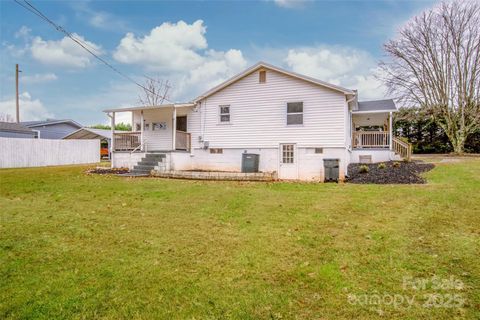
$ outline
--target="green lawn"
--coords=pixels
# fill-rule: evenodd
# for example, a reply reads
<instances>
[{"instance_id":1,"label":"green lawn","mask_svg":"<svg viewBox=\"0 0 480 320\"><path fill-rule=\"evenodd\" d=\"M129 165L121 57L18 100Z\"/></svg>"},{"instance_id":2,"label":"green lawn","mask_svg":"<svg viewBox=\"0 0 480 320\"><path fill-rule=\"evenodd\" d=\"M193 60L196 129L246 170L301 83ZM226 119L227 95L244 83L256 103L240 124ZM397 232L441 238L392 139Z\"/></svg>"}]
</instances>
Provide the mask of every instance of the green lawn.
<instances>
[{"instance_id":1,"label":"green lawn","mask_svg":"<svg viewBox=\"0 0 480 320\"><path fill-rule=\"evenodd\" d=\"M132 319L399 319L480 319L480 159L472 159L461 162L442 163L426 174L428 185L367 185L333 184L210 182L152 179L134 179L84 174L86 167L64 167L0 170L0 318L33 319L75 318ZM425 289L404 285L405 277L429 280ZM460 286L433 287L432 276L456 281ZM393 304L388 297L413 299L411 306L406 302ZM427 307L431 297L436 297L434 306Z\"/></svg>"}]
</instances>

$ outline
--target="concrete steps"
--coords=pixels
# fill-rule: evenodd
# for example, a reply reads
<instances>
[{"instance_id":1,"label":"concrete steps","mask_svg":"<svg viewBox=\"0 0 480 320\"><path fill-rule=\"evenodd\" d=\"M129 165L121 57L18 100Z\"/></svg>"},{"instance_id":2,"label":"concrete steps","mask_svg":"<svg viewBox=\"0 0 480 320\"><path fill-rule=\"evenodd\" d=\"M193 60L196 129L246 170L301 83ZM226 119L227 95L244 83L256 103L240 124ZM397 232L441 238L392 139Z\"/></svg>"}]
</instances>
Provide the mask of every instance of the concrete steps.
<instances>
[{"instance_id":1,"label":"concrete steps","mask_svg":"<svg viewBox=\"0 0 480 320\"><path fill-rule=\"evenodd\" d=\"M149 176L151 171L156 167L164 163L166 159L166 154L162 153L147 153L144 158L141 159L133 168L130 173L124 175L124 176L137 177L145 176Z\"/></svg>"}]
</instances>

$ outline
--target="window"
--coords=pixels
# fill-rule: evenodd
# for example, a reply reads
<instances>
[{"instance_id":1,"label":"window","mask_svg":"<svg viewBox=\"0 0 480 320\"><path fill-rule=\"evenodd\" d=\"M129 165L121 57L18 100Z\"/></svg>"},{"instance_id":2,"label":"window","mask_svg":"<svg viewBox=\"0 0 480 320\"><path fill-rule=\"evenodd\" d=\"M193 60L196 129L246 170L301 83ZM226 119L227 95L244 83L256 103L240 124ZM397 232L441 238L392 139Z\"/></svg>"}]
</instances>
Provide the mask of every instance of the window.
<instances>
[{"instance_id":1,"label":"window","mask_svg":"<svg viewBox=\"0 0 480 320\"><path fill-rule=\"evenodd\" d=\"M294 145L292 144L285 144L283 145L282 146L282 163L288 164L286 163L294 163Z\"/></svg>"},{"instance_id":2,"label":"window","mask_svg":"<svg viewBox=\"0 0 480 320\"><path fill-rule=\"evenodd\" d=\"M167 124L166 126L166 122L158 122L156 123L152 123L152 131L166 130Z\"/></svg>"},{"instance_id":3,"label":"window","mask_svg":"<svg viewBox=\"0 0 480 320\"><path fill-rule=\"evenodd\" d=\"M299 125L303 124L303 102L294 102L290 103L287 103L287 125Z\"/></svg>"},{"instance_id":4,"label":"window","mask_svg":"<svg viewBox=\"0 0 480 320\"><path fill-rule=\"evenodd\" d=\"M266 72L265 70L261 70L260 72L259 70L259 83L266 83Z\"/></svg>"},{"instance_id":5,"label":"window","mask_svg":"<svg viewBox=\"0 0 480 320\"><path fill-rule=\"evenodd\" d=\"M368 164L372 163L372 159L371 155L360 155L359 158L359 163L364 164Z\"/></svg>"},{"instance_id":6,"label":"window","mask_svg":"<svg viewBox=\"0 0 480 320\"><path fill-rule=\"evenodd\" d=\"M230 106L228 105L222 105L224 106L219 106L220 122L221 123L229 123L230 121Z\"/></svg>"},{"instance_id":7,"label":"window","mask_svg":"<svg viewBox=\"0 0 480 320\"><path fill-rule=\"evenodd\" d=\"M223 149L221 148L211 148L210 151L211 154L223 154Z\"/></svg>"},{"instance_id":8,"label":"window","mask_svg":"<svg viewBox=\"0 0 480 320\"><path fill-rule=\"evenodd\" d=\"M323 152L323 148L315 148L315 153L318 154L322 154Z\"/></svg>"}]
</instances>

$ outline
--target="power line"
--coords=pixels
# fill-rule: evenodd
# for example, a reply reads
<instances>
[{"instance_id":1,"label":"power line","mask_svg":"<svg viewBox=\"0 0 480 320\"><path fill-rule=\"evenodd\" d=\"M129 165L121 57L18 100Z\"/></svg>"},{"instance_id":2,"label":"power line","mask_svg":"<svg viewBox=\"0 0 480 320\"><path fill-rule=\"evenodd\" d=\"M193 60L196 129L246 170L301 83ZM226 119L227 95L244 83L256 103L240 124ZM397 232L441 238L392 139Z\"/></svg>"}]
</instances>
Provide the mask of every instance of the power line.
<instances>
[{"instance_id":1,"label":"power line","mask_svg":"<svg viewBox=\"0 0 480 320\"><path fill-rule=\"evenodd\" d=\"M76 37L61 26L57 24L26 0L23 3L17 0L14 0L16 3L25 9L36 15L54 27L58 31L64 34L73 41L79 45L90 54L118 74L133 83L139 87L152 94L157 95L155 92L145 87L129 76L120 71L119 69L112 65L107 61L99 56L99 54L92 52L98 50L91 46L80 39L76 38ZM163 95L162 100L166 100L171 103L173 102L169 100Z\"/></svg>"}]
</instances>

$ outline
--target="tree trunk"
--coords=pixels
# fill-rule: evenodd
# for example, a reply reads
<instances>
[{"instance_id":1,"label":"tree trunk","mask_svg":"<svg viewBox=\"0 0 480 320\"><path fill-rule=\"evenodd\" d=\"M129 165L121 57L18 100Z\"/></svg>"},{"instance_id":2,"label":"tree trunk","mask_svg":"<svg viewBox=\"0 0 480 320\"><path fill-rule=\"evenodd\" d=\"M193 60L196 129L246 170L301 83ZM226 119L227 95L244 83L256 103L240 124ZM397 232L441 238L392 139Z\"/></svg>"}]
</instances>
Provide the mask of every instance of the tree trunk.
<instances>
[{"instance_id":1,"label":"tree trunk","mask_svg":"<svg viewBox=\"0 0 480 320\"><path fill-rule=\"evenodd\" d=\"M452 138L450 141L452 145L454 153L457 154L463 154L464 152L465 138L463 134L459 133L459 134Z\"/></svg>"}]
</instances>

